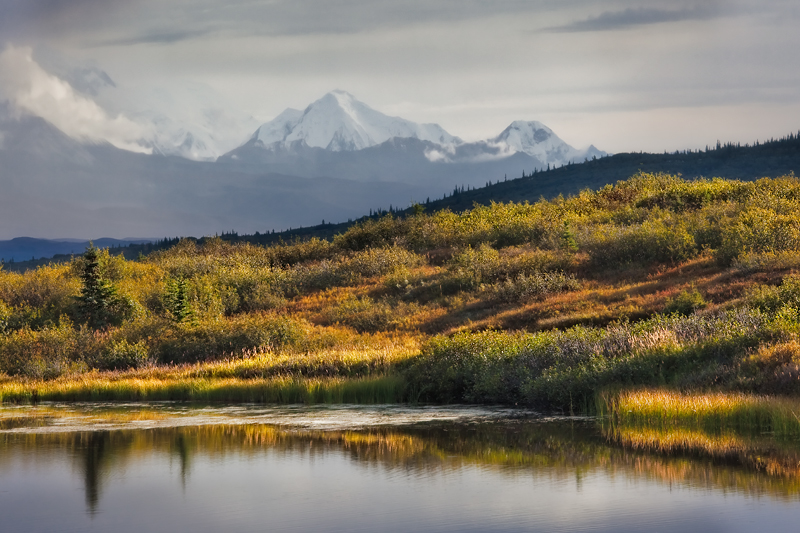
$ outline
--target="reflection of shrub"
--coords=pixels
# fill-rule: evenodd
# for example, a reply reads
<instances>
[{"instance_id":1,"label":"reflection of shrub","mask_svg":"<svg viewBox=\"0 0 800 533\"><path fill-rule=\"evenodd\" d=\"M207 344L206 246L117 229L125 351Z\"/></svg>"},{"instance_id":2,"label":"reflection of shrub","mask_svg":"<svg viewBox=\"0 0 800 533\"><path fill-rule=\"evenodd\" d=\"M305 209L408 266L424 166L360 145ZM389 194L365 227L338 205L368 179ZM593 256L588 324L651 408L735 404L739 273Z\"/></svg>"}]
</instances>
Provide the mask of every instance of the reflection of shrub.
<instances>
[{"instance_id":1,"label":"reflection of shrub","mask_svg":"<svg viewBox=\"0 0 800 533\"><path fill-rule=\"evenodd\" d=\"M664 312L668 314L677 313L683 315L690 315L695 311L706 306L706 302L702 295L695 287L690 290L683 290L676 296L667 300L665 307Z\"/></svg>"}]
</instances>

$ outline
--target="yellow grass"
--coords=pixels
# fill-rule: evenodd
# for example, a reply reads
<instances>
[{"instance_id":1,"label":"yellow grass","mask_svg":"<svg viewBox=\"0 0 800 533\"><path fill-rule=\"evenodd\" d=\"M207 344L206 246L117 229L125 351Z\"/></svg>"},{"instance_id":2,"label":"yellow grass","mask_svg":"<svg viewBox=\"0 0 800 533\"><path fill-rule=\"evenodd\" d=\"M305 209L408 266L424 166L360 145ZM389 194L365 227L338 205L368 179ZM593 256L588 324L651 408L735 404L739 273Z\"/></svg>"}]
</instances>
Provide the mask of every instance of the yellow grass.
<instances>
[{"instance_id":1,"label":"yellow grass","mask_svg":"<svg viewBox=\"0 0 800 533\"><path fill-rule=\"evenodd\" d=\"M644 424L657 427L674 426L704 427L719 430L727 428L750 432L773 433L779 436L800 435L800 420L797 415L800 411L800 398L763 396L750 394L715 392L687 394L665 390L635 390L601 394L598 404L601 415L609 415L614 422L622 424Z\"/></svg>"}]
</instances>

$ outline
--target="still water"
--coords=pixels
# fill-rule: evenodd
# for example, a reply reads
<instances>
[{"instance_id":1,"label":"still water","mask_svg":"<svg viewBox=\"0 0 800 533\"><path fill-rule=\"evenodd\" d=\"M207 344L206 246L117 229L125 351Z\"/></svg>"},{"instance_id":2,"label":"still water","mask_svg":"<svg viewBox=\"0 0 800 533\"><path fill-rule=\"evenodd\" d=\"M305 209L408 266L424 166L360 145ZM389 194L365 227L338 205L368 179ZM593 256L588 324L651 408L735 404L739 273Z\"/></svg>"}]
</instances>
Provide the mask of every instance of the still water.
<instances>
[{"instance_id":1,"label":"still water","mask_svg":"<svg viewBox=\"0 0 800 533\"><path fill-rule=\"evenodd\" d=\"M263 407L207 408L171 404L130 405L41 405L34 407L0 407L0 532L141 531L197 532L304 531L615 531L684 532L797 531L800 523L800 444L733 440L731 436L683 435L681 450L668 454L652 452L655 435L640 431L611 431L590 419L541 417L532 412L499 408L319 407ZM701 441L706 450L691 447Z\"/></svg>"}]
</instances>

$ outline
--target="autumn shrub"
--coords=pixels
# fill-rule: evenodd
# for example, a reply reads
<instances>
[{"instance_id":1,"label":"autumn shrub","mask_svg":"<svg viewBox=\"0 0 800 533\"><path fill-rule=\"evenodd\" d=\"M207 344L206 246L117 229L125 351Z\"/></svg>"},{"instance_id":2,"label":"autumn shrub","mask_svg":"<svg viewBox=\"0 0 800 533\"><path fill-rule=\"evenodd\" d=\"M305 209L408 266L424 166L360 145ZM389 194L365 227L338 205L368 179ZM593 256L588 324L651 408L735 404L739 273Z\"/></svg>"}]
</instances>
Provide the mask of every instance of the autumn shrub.
<instances>
[{"instance_id":1,"label":"autumn shrub","mask_svg":"<svg viewBox=\"0 0 800 533\"><path fill-rule=\"evenodd\" d=\"M631 263L658 263L679 262L696 256L699 251L694 237L685 223L669 215L663 218L650 219L641 224L625 227L610 225L603 225L587 229L581 237L581 248L588 252L594 265L608 267Z\"/></svg>"},{"instance_id":2,"label":"autumn shrub","mask_svg":"<svg viewBox=\"0 0 800 533\"><path fill-rule=\"evenodd\" d=\"M302 322L285 317L267 314L254 313L246 315L239 315L225 319L204 321L193 324L181 324L164 331L162 339L158 340L155 349L157 360L162 363L190 363L240 356L246 351L260 349L272 350L301 345L307 336L306 327Z\"/></svg>"},{"instance_id":3,"label":"autumn shrub","mask_svg":"<svg viewBox=\"0 0 800 533\"><path fill-rule=\"evenodd\" d=\"M42 379L50 379L69 372L75 372L86 369L83 359L85 354L92 351L92 334L88 331L75 330L69 322L58 326L46 326L36 331L27 327L13 331L0 337L0 371L13 375Z\"/></svg>"},{"instance_id":4,"label":"autumn shrub","mask_svg":"<svg viewBox=\"0 0 800 533\"><path fill-rule=\"evenodd\" d=\"M356 253L350 257L342 260L340 268L354 274L365 277L373 277L387 274L401 268L409 269L417 267L423 263L423 258L398 246L380 248L369 248Z\"/></svg>"},{"instance_id":5,"label":"autumn shrub","mask_svg":"<svg viewBox=\"0 0 800 533\"><path fill-rule=\"evenodd\" d=\"M148 347L145 341L141 340L135 343L130 343L124 338L120 340L109 342L100 353L99 356L88 362L91 367L103 370L122 370L134 368L140 368L146 365L149 359Z\"/></svg>"},{"instance_id":6,"label":"autumn shrub","mask_svg":"<svg viewBox=\"0 0 800 533\"><path fill-rule=\"evenodd\" d=\"M797 211L789 213L781 213L771 208L753 207L742 212L734 223L727 227L722 237L722 241L716 252L717 259L721 264L728 265L740 256L756 254L775 253L790 251L800 251L800 221L797 217ZM800 204L795 208L800 209Z\"/></svg>"},{"instance_id":7,"label":"autumn shrub","mask_svg":"<svg viewBox=\"0 0 800 533\"><path fill-rule=\"evenodd\" d=\"M407 316L411 314L416 310L416 306L400 302L391 302L384 299L376 300L366 296L359 298L353 295L349 295L345 298L340 300L326 312L326 319L333 324L339 324L351 327L359 332L368 332L373 333L381 331L390 331L402 325L405 321Z\"/></svg>"},{"instance_id":8,"label":"autumn shrub","mask_svg":"<svg viewBox=\"0 0 800 533\"><path fill-rule=\"evenodd\" d=\"M47 325L57 324L61 315L74 316L76 310L75 299L80 293L80 281L73 276L69 267L65 265L47 265L25 273L9 272L0 269L0 298L10 313L6 320L6 328L13 329L28 327L38 329Z\"/></svg>"},{"instance_id":9,"label":"autumn shrub","mask_svg":"<svg viewBox=\"0 0 800 533\"><path fill-rule=\"evenodd\" d=\"M325 259L329 259L335 255L337 250L330 241L324 240L315 237L304 241L299 241L291 243L282 243L271 246L267 249L274 265L285 266L290 266L300 263L310 261L319 261Z\"/></svg>"},{"instance_id":10,"label":"autumn shrub","mask_svg":"<svg viewBox=\"0 0 800 533\"><path fill-rule=\"evenodd\" d=\"M580 290L581 285L574 275L557 272L535 272L529 275L523 274L515 278L500 282L491 287L490 292L493 298L506 302L520 302L559 293L571 291Z\"/></svg>"},{"instance_id":11,"label":"autumn shrub","mask_svg":"<svg viewBox=\"0 0 800 533\"><path fill-rule=\"evenodd\" d=\"M370 219L354 225L345 232L334 237L333 244L338 250L353 251L360 251L370 248L380 248L393 246L395 242L403 233L403 221L395 218L390 214L376 220Z\"/></svg>"}]
</instances>

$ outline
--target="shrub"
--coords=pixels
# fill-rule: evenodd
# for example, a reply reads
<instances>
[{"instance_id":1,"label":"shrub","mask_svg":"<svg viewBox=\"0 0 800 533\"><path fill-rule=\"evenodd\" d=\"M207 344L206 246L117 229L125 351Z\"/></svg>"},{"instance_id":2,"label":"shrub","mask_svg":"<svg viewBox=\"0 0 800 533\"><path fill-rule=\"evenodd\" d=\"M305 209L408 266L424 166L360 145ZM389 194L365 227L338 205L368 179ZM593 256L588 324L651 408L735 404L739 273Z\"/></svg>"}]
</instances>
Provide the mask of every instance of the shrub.
<instances>
[{"instance_id":1,"label":"shrub","mask_svg":"<svg viewBox=\"0 0 800 533\"><path fill-rule=\"evenodd\" d=\"M729 312L687 316L659 316L634 324L622 323L603 328L574 327L565 331L552 331L529 334L491 332L459 333L450 338L437 336L423 346L421 355L408 370L408 378L420 400L447 402L467 401L488 403L524 401L538 407L566 409L573 405L576 410L590 407L596 393L606 386L679 385L688 378L695 387L719 382L720 375L748 354L749 349L758 344L768 324L767 317L755 310L742 309Z\"/></svg>"},{"instance_id":2,"label":"shrub","mask_svg":"<svg viewBox=\"0 0 800 533\"><path fill-rule=\"evenodd\" d=\"M654 262L659 263L683 261L697 255L699 251L694 238L685 222L668 217L647 220L641 224L625 227L606 225L589 230L582 238L582 247L589 252L593 265L609 267L621 264Z\"/></svg>"},{"instance_id":3,"label":"shrub","mask_svg":"<svg viewBox=\"0 0 800 533\"><path fill-rule=\"evenodd\" d=\"M43 266L23 274L0 270L0 299L10 311L6 324L7 329L19 329L27 326L36 329L57 324L61 315L75 315L75 298L80 292L80 281L71 275L70 267L66 265Z\"/></svg>"},{"instance_id":4,"label":"shrub","mask_svg":"<svg viewBox=\"0 0 800 533\"><path fill-rule=\"evenodd\" d=\"M87 335L73 329L66 320L63 325L35 330L25 327L0 337L0 371L13 375L18 375L40 379L50 379L65 373L84 370L83 357L87 348L86 343Z\"/></svg>"},{"instance_id":5,"label":"shrub","mask_svg":"<svg viewBox=\"0 0 800 533\"><path fill-rule=\"evenodd\" d=\"M790 214L783 214L771 208L763 208L753 207L741 213L735 223L726 228L722 237L722 242L716 253L717 260L722 264L728 265L741 255L752 254L773 253L787 251L800 251L800 225L795 212Z\"/></svg>"},{"instance_id":6,"label":"shrub","mask_svg":"<svg viewBox=\"0 0 800 533\"><path fill-rule=\"evenodd\" d=\"M682 315L689 315L696 311L706 306L707 304L701 293L694 287L688 290L683 290L674 298L668 299L665 305L664 312L668 314L676 313Z\"/></svg>"},{"instance_id":7,"label":"shrub","mask_svg":"<svg viewBox=\"0 0 800 533\"><path fill-rule=\"evenodd\" d=\"M331 258L334 254L337 251L331 242L314 237L308 240L295 242L288 244L280 244L271 246L267 249L272 259L274 265L289 266L308 261L317 261Z\"/></svg>"},{"instance_id":8,"label":"shrub","mask_svg":"<svg viewBox=\"0 0 800 533\"><path fill-rule=\"evenodd\" d=\"M493 297L501 301L511 302L524 301L539 297L570 291L580 290L581 284L573 275L567 275L562 272L537 272L528 276L522 275L515 279L509 279L493 286L491 290Z\"/></svg>"},{"instance_id":9,"label":"shrub","mask_svg":"<svg viewBox=\"0 0 800 533\"><path fill-rule=\"evenodd\" d=\"M140 368L146 365L148 361L148 349L146 343L141 341L132 344L124 339L117 341L113 341L102 351L100 356L91 362L92 367L104 370L120 370L134 368Z\"/></svg>"},{"instance_id":10,"label":"shrub","mask_svg":"<svg viewBox=\"0 0 800 533\"><path fill-rule=\"evenodd\" d=\"M264 314L239 315L228 319L180 325L170 330L164 332L164 338L160 339L156 347L158 360L164 363L191 363L225 358L231 356L239 356L246 351L263 350L273 350L300 345L306 338L305 326L301 322L284 317Z\"/></svg>"},{"instance_id":11,"label":"shrub","mask_svg":"<svg viewBox=\"0 0 800 533\"><path fill-rule=\"evenodd\" d=\"M345 233L338 235L334 238L333 245L340 250L360 251L369 248L391 247L402 234L402 221L394 218L389 214L377 220L368 219L349 228Z\"/></svg>"},{"instance_id":12,"label":"shrub","mask_svg":"<svg viewBox=\"0 0 800 533\"><path fill-rule=\"evenodd\" d=\"M800 276L790 275L783 279L781 285L777 287L760 285L749 291L745 298L748 304L758 309L771 313L775 313L784 306L788 306L796 308L800 308Z\"/></svg>"},{"instance_id":13,"label":"shrub","mask_svg":"<svg viewBox=\"0 0 800 533\"><path fill-rule=\"evenodd\" d=\"M374 300L368 297L358 298L349 294L348 297L340 301L328 310L326 317L329 322L345 325L353 328L359 332L374 332L390 330L402 325L404 315L409 314L409 304L391 303L385 300Z\"/></svg>"},{"instance_id":14,"label":"shrub","mask_svg":"<svg viewBox=\"0 0 800 533\"><path fill-rule=\"evenodd\" d=\"M371 248L358 252L350 258L343 261L339 268L361 276L370 277L384 275L401 268L409 269L419 266L423 261L421 257L398 246L382 248Z\"/></svg>"}]
</instances>

